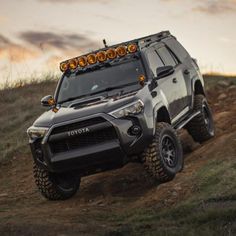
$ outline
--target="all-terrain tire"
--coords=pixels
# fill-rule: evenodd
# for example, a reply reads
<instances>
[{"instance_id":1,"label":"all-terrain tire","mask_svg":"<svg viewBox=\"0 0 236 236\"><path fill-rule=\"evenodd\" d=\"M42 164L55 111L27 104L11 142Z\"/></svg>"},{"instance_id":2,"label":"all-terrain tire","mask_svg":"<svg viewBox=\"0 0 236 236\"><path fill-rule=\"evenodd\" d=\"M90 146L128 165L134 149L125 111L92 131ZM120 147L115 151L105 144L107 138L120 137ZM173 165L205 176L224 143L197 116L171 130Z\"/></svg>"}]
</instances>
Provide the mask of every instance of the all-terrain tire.
<instances>
[{"instance_id":1,"label":"all-terrain tire","mask_svg":"<svg viewBox=\"0 0 236 236\"><path fill-rule=\"evenodd\" d=\"M195 95L194 100L194 110L195 112L200 111L200 113L191 120L186 126L186 128L188 132L192 137L195 141L201 143L208 140L213 137L215 133L214 128L214 124L212 114L206 99L205 96L201 95Z\"/></svg>"},{"instance_id":2,"label":"all-terrain tire","mask_svg":"<svg viewBox=\"0 0 236 236\"><path fill-rule=\"evenodd\" d=\"M184 163L183 156L182 147L179 139L175 130L167 123L161 122L157 123L155 135L152 141L143 153L142 158L144 166L148 174L155 180L160 183L168 182L174 178L177 172L181 171L183 167L183 161ZM166 147L167 141L169 141L169 147L172 147L174 156L173 161L169 163L169 159L167 157L167 151L171 155L171 149L168 151Z\"/></svg>"},{"instance_id":3,"label":"all-terrain tire","mask_svg":"<svg viewBox=\"0 0 236 236\"><path fill-rule=\"evenodd\" d=\"M42 168L34 163L33 170L34 174L35 182L39 190L43 196L49 200L65 200L71 198L77 191L79 187L80 183L80 178L74 176L68 173L64 173L60 174L48 172L48 171ZM61 178L64 182L63 184L61 180ZM60 182L59 180L60 177Z\"/></svg>"}]
</instances>

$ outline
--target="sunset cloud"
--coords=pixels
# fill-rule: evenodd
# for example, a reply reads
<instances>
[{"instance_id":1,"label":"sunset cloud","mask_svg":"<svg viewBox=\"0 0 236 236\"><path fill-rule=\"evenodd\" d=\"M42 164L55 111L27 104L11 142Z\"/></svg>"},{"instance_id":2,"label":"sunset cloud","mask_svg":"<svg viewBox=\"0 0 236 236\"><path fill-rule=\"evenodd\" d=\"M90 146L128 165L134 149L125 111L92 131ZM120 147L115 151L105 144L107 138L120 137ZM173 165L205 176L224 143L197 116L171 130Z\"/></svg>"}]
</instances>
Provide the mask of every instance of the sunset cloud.
<instances>
[{"instance_id":1,"label":"sunset cloud","mask_svg":"<svg viewBox=\"0 0 236 236\"><path fill-rule=\"evenodd\" d=\"M0 35L0 58L9 60L11 62L16 63L21 62L26 60L31 59L38 57L39 57L40 53L36 50L31 49L27 47L22 46L13 42L9 39L3 35Z\"/></svg>"},{"instance_id":2,"label":"sunset cloud","mask_svg":"<svg viewBox=\"0 0 236 236\"><path fill-rule=\"evenodd\" d=\"M0 34L0 48L5 46L11 43L9 39L4 36Z\"/></svg>"},{"instance_id":3,"label":"sunset cloud","mask_svg":"<svg viewBox=\"0 0 236 236\"><path fill-rule=\"evenodd\" d=\"M236 13L236 0L204 0L194 1L192 0L192 10L211 15L221 14L230 13ZM184 2L189 4L190 2L191 1L183 0L160 0L164 3L171 4L179 4Z\"/></svg>"},{"instance_id":4,"label":"sunset cloud","mask_svg":"<svg viewBox=\"0 0 236 236\"><path fill-rule=\"evenodd\" d=\"M48 32L24 31L19 34L19 38L32 45L41 49L47 48L48 47L52 47L61 50L80 49L93 48L97 47L97 43L91 40L87 37L83 35L77 34L64 34Z\"/></svg>"},{"instance_id":5,"label":"sunset cloud","mask_svg":"<svg viewBox=\"0 0 236 236\"><path fill-rule=\"evenodd\" d=\"M209 0L207 1L202 1L202 3L198 6L194 8L194 10L205 13L215 15L215 14L232 13L236 13L236 0L223 0L225 1L219 0Z\"/></svg>"}]
</instances>

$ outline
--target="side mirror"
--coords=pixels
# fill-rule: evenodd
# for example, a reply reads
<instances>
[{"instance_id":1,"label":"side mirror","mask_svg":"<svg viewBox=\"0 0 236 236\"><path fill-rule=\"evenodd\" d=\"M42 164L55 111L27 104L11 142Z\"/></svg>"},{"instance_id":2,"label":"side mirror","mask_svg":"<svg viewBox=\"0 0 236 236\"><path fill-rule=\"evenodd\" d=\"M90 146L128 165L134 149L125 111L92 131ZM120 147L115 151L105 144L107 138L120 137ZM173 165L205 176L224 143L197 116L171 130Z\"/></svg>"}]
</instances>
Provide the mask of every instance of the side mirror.
<instances>
[{"instance_id":1,"label":"side mirror","mask_svg":"<svg viewBox=\"0 0 236 236\"><path fill-rule=\"evenodd\" d=\"M45 107L50 107L56 104L56 103L53 97L51 96L53 95L48 95L44 97L41 99L41 105Z\"/></svg>"},{"instance_id":2,"label":"side mirror","mask_svg":"<svg viewBox=\"0 0 236 236\"><path fill-rule=\"evenodd\" d=\"M166 66L162 67L158 67L156 70L157 77L156 78L157 80L165 77L174 73L174 67L172 66Z\"/></svg>"}]
</instances>

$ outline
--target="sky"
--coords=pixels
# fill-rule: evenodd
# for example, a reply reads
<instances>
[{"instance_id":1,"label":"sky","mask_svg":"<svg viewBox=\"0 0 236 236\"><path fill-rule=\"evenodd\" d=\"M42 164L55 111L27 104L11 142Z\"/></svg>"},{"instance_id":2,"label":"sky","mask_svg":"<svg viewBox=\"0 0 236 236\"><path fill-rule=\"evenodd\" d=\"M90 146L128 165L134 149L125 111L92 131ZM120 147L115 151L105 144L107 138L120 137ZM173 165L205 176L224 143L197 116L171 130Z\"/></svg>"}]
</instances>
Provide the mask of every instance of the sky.
<instances>
[{"instance_id":1,"label":"sky","mask_svg":"<svg viewBox=\"0 0 236 236\"><path fill-rule=\"evenodd\" d=\"M143 1L135 0L20 0L0 0L1 5L0 10L0 84L6 81L10 82L14 80L40 76L51 72L60 73L58 65L60 61L85 53L103 46L102 41L104 37L109 45L156 33L165 30L170 30L185 47L190 52L191 56L197 59L203 72L216 72L228 74L236 74L236 0L147 0Z\"/></svg>"}]
</instances>

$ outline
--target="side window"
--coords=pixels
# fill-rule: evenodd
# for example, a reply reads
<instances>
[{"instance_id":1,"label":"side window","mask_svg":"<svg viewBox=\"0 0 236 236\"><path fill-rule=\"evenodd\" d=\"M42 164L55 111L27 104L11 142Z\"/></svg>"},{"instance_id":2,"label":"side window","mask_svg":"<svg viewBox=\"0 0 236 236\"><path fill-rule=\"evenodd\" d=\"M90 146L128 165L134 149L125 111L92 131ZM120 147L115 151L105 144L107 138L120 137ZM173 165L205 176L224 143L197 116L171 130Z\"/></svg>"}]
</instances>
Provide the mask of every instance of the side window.
<instances>
[{"instance_id":1,"label":"side window","mask_svg":"<svg viewBox=\"0 0 236 236\"><path fill-rule=\"evenodd\" d=\"M156 69L159 67L163 67L164 65L161 59L153 49L150 49L147 53L147 58L149 65L150 68L153 73L154 76L156 76Z\"/></svg>"},{"instance_id":2,"label":"side window","mask_svg":"<svg viewBox=\"0 0 236 236\"><path fill-rule=\"evenodd\" d=\"M175 67L177 64L176 60L173 58L169 51L166 47L161 47L163 48L159 48L157 51L160 56L164 62L166 66L171 66Z\"/></svg>"}]
</instances>

